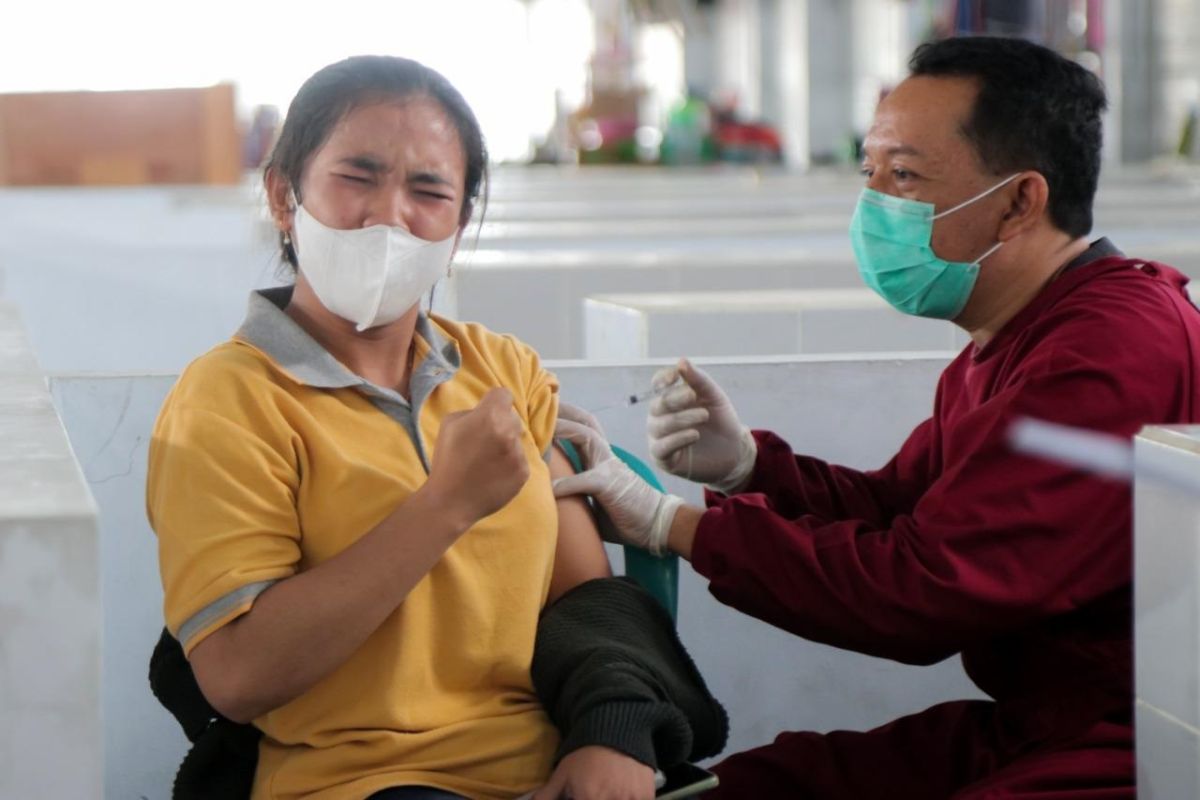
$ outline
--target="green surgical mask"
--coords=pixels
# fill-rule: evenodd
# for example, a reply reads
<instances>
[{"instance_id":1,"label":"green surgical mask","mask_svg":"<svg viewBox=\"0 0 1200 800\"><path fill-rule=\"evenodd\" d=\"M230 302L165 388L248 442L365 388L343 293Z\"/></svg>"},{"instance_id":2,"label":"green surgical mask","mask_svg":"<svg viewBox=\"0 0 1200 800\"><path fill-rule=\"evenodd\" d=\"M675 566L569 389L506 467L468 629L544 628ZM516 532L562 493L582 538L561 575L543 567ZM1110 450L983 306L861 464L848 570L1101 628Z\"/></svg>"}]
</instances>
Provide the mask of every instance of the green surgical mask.
<instances>
[{"instance_id":1,"label":"green surgical mask","mask_svg":"<svg viewBox=\"0 0 1200 800\"><path fill-rule=\"evenodd\" d=\"M953 319L959 315L968 301L978 276L979 264L1003 244L999 241L971 263L945 261L934 254L931 243L933 222L974 203L1015 179L1021 173L1016 173L981 193L945 211L935 214L934 204L884 194L868 188L863 190L850 226L850 235L859 271L865 283L895 308L907 314L938 319Z\"/></svg>"}]
</instances>

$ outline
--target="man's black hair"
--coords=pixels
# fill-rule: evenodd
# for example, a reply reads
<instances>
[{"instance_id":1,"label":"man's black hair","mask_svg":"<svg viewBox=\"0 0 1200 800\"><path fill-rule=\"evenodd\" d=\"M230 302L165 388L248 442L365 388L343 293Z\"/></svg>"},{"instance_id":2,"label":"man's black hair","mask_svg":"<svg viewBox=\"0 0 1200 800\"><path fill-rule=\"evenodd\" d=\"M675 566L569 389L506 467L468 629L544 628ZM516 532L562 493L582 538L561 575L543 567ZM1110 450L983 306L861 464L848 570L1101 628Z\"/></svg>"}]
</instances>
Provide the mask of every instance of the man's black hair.
<instances>
[{"instance_id":1,"label":"man's black hair","mask_svg":"<svg viewBox=\"0 0 1200 800\"><path fill-rule=\"evenodd\" d=\"M998 176L1031 169L1043 175L1049 185L1048 212L1055 226L1073 237L1088 235L1092 227L1092 206L1100 170L1102 135L1101 115L1107 104L1103 85L1091 71L1047 48L1021 39L990 37L959 37L920 45L908 63L912 76L973 78L979 86L973 109L962 130L977 152L983 165Z\"/></svg>"}]
</instances>

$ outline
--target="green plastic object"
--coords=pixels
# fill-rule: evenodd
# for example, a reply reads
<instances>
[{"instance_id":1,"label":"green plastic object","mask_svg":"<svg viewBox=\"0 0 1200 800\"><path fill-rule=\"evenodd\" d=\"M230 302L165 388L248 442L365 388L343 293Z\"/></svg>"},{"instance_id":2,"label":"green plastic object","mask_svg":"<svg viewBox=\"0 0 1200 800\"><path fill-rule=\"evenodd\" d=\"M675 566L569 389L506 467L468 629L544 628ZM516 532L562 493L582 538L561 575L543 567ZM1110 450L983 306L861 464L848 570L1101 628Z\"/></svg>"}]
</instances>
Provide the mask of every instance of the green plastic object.
<instances>
[{"instance_id":1,"label":"green plastic object","mask_svg":"<svg viewBox=\"0 0 1200 800\"><path fill-rule=\"evenodd\" d=\"M678 556L672 554L660 557L636 547L624 545L625 573L655 597L668 612L673 620L677 620L678 596ZM666 491L649 466L636 456L620 447L612 445L613 453L639 476L658 491ZM575 447L568 441L560 439L556 442L567 456L576 472L583 471L582 461Z\"/></svg>"}]
</instances>

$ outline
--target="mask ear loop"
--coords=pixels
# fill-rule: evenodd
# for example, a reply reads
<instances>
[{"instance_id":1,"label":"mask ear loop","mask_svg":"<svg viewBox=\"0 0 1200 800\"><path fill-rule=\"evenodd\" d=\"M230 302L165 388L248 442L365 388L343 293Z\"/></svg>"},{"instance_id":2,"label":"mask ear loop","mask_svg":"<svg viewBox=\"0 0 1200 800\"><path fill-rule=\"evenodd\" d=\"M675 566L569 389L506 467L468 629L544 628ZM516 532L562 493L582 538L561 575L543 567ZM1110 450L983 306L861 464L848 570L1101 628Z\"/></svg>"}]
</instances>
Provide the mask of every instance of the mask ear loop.
<instances>
[{"instance_id":1,"label":"mask ear loop","mask_svg":"<svg viewBox=\"0 0 1200 800\"><path fill-rule=\"evenodd\" d=\"M1004 242L998 242L990 248L973 263L977 265L981 264L984 260L1001 248Z\"/></svg>"},{"instance_id":2,"label":"mask ear loop","mask_svg":"<svg viewBox=\"0 0 1200 800\"><path fill-rule=\"evenodd\" d=\"M970 205L996 191L1009 183L1023 173L1019 172L1012 175L991 187L976 195L942 212L933 215L932 219L935 220L953 213L958 210Z\"/></svg>"}]
</instances>

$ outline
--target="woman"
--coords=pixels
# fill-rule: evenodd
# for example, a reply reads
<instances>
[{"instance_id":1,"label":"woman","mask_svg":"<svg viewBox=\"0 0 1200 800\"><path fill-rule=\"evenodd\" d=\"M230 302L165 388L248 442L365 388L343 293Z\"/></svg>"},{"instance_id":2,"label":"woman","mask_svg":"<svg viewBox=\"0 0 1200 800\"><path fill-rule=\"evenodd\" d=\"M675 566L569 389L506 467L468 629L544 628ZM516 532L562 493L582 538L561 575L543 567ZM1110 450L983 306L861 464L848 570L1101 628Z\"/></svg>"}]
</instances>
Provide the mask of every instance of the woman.
<instances>
[{"instance_id":1,"label":"woman","mask_svg":"<svg viewBox=\"0 0 1200 800\"><path fill-rule=\"evenodd\" d=\"M286 262L297 268L295 286L253 293L245 323L235 336L189 365L167 399L154 431L149 462L148 513L159 540L168 629L181 643L205 697L224 716L262 730L253 798L512 798L547 784L540 796L647 798L653 795L652 769L608 747L584 746L568 754L551 773L559 737L534 695L529 671L539 613L568 589L610 571L586 506L553 499L551 479L570 470L551 442L557 409L556 384L527 346L476 326L421 314L419 301L445 273L486 179L486 152L477 122L459 93L439 74L411 60L357 56L322 69L305 83L293 102L263 178Z\"/></svg>"}]
</instances>

